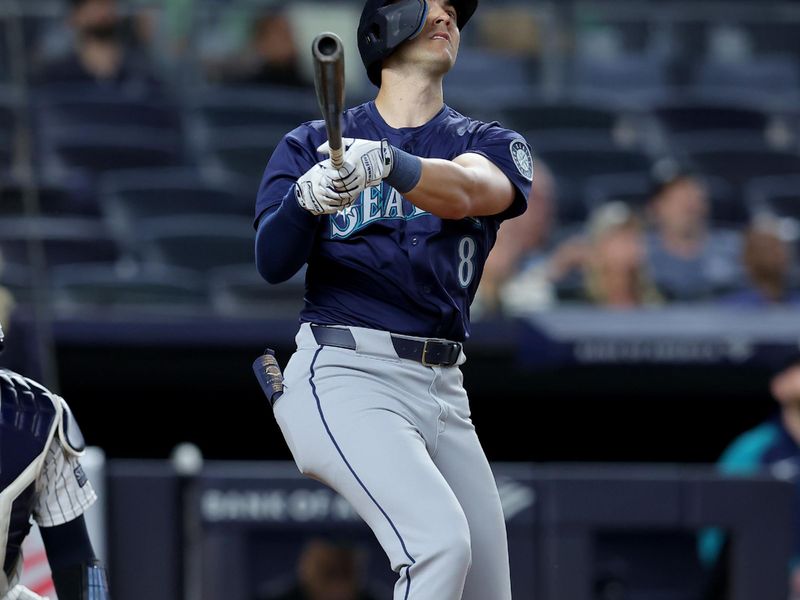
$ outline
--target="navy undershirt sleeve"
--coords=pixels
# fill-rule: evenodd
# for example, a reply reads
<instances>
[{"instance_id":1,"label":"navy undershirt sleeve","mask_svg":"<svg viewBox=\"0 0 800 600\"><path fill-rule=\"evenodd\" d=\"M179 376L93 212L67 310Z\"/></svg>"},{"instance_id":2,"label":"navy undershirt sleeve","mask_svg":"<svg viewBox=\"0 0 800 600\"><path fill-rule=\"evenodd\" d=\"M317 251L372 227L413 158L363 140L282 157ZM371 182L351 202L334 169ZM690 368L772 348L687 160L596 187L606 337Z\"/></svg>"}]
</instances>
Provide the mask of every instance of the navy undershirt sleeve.
<instances>
[{"instance_id":1,"label":"navy undershirt sleeve","mask_svg":"<svg viewBox=\"0 0 800 600\"><path fill-rule=\"evenodd\" d=\"M73 520L58 526L41 528L41 533L50 566L53 572L87 562L96 558L88 533L84 517L81 516Z\"/></svg>"},{"instance_id":2,"label":"navy undershirt sleeve","mask_svg":"<svg viewBox=\"0 0 800 600\"><path fill-rule=\"evenodd\" d=\"M299 271L309 258L315 237L315 231L321 220L298 205L292 188L281 203L268 208L261 214L258 226L255 245L256 263L258 271L267 282L274 284L286 281Z\"/></svg>"}]
</instances>

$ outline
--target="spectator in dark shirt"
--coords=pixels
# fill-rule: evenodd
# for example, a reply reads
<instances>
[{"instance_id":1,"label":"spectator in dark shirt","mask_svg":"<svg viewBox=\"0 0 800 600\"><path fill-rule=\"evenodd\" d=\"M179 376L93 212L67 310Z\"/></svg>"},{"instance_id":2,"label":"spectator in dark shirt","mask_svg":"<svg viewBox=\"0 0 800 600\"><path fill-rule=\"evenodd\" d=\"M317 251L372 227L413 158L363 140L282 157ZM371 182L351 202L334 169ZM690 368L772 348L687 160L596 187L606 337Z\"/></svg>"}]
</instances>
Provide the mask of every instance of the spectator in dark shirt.
<instances>
[{"instance_id":1,"label":"spectator in dark shirt","mask_svg":"<svg viewBox=\"0 0 800 600\"><path fill-rule=\"evenodd\" d=\"M302 77L298 64L298 52L291 23L285 12L277 10L261 16L254 22L249 45L243 57L235 65L227 67L228 73L221 78L228 83L239 85L270 85L294 87L310 87L311 83Z\"/></svg>"},{"instance_id":2,"label":"spectator in dark shirt","mask_svg":"<svg viewBox=\"0 0 800 600\"><path fill-rule=\"evenodd\" d=\"M790 244L781 237L777 221L766 219L753 224L744 235L743 261L749 281L748 288L725 297L721 300L726 304L744 307L763 307L785 305L800 306L800 292L790 289L793 256Z\"/></svg>"},{"instance_id":3,"label":"spectator in dark shirt","mask_svg":"<svg viewBox=\"0 0 800 600\"><path fill-rule=\"evenodd\" d=\"M322 539L313 539L304 549L298 561L297 580L287 591L260 594L257 600L375 600L375 598L364 590L363 577L363 558L358 550L346 544Z\"/></svg>"},{"instance_id":4,"label":"spectator in dark shirt","mask_svg":"<svg viewBox=\"0 0 800 600\"><path fill-rule=\"evenodd\" d=\"M44 86L95 86L99 88L141 95L159 90L161 86L151 67L143 55L126 42L124 22L116 0L72 0L68 22L75 34L75 45L73 51L66 56L44 65L38 77L39 83Z\"/></svg>"},{"instance_id":5,"label":"spectator in dark shirt","mask_svg":"<svg viewBox=\"0 0 800 600\"><path fill-rule=\"evenodd\" d=\"M778 404L778 411L774 416L758 426L740 435L724 452L719 463L720 470L724 473L737 475L770 474L782 479L794 482L796 486L796 509L794 522L786 525L793 528L795 540L793 561L790 566L792 598L800 598L800 356L794 358L777 372L770 382L771 394ZM704 532L700 539L700 554L707 564L713 564L719 557L724 541L724 533L718 530Z\"/></svg>"},{"instance_id":6,"label":"spectator in dark shirt","mask_svg":"<svg viewBox=\"0 0 800 600\"><path fill-rule=\"evenodd\" d=\"M654 226L647 238L648 261L652 275L659 290L667 300L690 301L709 299L716 293L733 290L740 285L742 277L739 261L741 245L740 237L735 232L710 230L709 221L709 201L707 191L701 180L687 172L681 172L656 183L650 202L650 212Z\"/></svg>"}]
</instances>

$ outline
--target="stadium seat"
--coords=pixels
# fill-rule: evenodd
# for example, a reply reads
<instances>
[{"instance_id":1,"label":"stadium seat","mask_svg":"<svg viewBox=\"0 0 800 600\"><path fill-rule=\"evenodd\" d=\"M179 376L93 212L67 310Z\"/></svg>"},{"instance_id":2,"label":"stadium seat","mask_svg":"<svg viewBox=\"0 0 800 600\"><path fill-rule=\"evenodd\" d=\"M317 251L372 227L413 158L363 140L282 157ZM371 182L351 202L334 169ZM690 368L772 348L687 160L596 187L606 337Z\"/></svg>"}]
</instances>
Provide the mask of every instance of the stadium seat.
<instances>
[{"instance_id":1,"label":"stadium seat","mask_svg":"<svg viewBox=\"0 0 800 600\"><path fill-rule=\"evenodd\" d=\"M0 219L21 217L28 214L28 210L35 209L40 216L60 217L79 216L100 217L93 187L79 177L63 177L45 176L40 174L28 182L10 175L0 175ZM34 199L30 194L36 194Z\"/></svg>"},{"instance_id":2,"label":"stadium seat","mask_svg":"<svg viewBox=\"0 0 800 600\"><path fill-rule=\"evenodd\" d=\"M197 100L192 109L202 126L210 130L221 128L240 127L264 127L277 126L282 128L287 132L303 122L321 118L314 90L276 87L261 87L254 89L232 88L222 88L206 90L196 95Z\"/></svg>"},{"instance_id":3,"label":"stadium seat","mask_svg":"<svg viewBox=\"0 0 800 600\"><path fill-rule=\"evenodd\" d=\"M121 92L103 91L93 87L85 89L70 87L68 91L43 93L37 97L37 121L46 136L47 130L55 130L65 127L81 126L145 129L165 135L180 136L182 128L182 118L178 107L163 99L156 99L131 97Z\"/></svg>"},{"instance_id":4,"label":"stadium seat","mask_svg":"<svg viewBox=\"0 0 800 600\"><path fill-rule=\"evenodd\" d=\"M51 276L55 306L62 312L109 310L128 311L156 310L160 313L170 311L184 313L188 310L202 310L208 307L205 281L195 273L174 268L122 269L107 265L86 264L65 266L53 269Z\"/></svg>"},{"instance_id":5,"label":"stadium seat","mask_svg":"<svg viewBox=\"0 0 800 600\"><path fill-rule=\"evenodd\" d=\"M295 317L303 306L304 276L304 269L288 281L280 285L270 285L261 278L256 270L255 265L246 265L213 269L209 274L209 284L212 302L215 310L221 314L234 316L253 315L275 317Z\"/></svg>"},{"instance_id":6,"label":"stadium seat","mask_svg":"<svg viewBox=\"0 0 800 600\"><path fill-rule=\"evenodd\" d=\"M18 305L30 301L32 286L32 277L31 270L26 267L14 264L5 263L2 258L2 241L0 241L0 287L9 291Z\"/></svg>"},{"instance_id":7,"label":"stadium seat","mask_svg":"<svg viewBox=\"0 0 800 600\"><path fill-rule=\"evenodd\" d=\"M689 101L679 103L663 104L653 109L654 114L667 132L671 134L691 133L701 131L722 131L749 132L763 135L769 123L769 117L763 112L754 108L732 104L715 103L699 101L695 102Z\"/></svg>"},{"instance_id":8,"label":"stadium seat","mask_svg":"<svg viewBox=\"0 0 800 600\"><path fill-rule=\"evenodd\" d=\"M536 96L539 91L533 80L533 68L527 57L462 48L455 68L447 76L444 81L444 92L448 105L473 117L486 120L494 120L499 117L496 108L510 102L523 102Z\"/></svg>"},{"instance_id":9,"label":"stadium seat","mask_svg":"<svg viewBox=\"0 0 800 600\"><path fill-rule=\"evenodd\" d=\"M745 61L710 61L700 64L696 71L694 79L694 89L700 92L712 92L719 93L726 90L733 94L745 93L762 95L765 99L779 95L795 95L800 93L800 64L794 57L777 55L760 57Z\"/></svg>"},{"instance_id":10,"label":"stadium seat","mask_svg":"<svg viewBox=\"0 0 800 600\"><path fill-rule=\"evenodd\" d=\"M538 131L564 131L583 132L587 131L598 132L612 132L620 117L615 111L594 105L585 105L567 102L559 103L543 103L528 102L514 106L509 106L501 110L509 127L519 130Z\"/></svg>"},{"instance_id":11,"label":"stadium seat","mask_svg":"<svg viewBox=\"0 0 800 600\"><path fill-rule=\"evenodd\" d=\"M734 138L700 136L690 142L684 142L684 149L691 161L704 173L721 177L736 187L742 187L753 177L769 175L791 175L800 173L800 154L771 150L760 144L750 144L740 143Z\"/></svg>"},{"instance_id":12,"label":"stadium seat","mask_svg":"<svg viewBox=\"0 0 800 600\"><path fill-rule=\"evenodd\" d=\"M148 132L138 132L108 128L95 128L78 127L74 128L62 128L47 142L45 166L56 172L66 169L78 169L97 174L112 170L179 166L183 163L182 150L175 140L163 139Z\"/></svg>"},{"instance_id":13,"label":"stadium seat","mask_svg":"<svg viewBox=\"0 0 800 600\"><path fill-rule=\"evenodd\" d=\"M613 201L621 201L633 207L642 208L649 202L653 187L653 181L649 176L639 173L622 173L595 176L587 179L584 197L589 211L605 203ZM726 181L718 177L706 176L702 178L709 195L710 219L716 226L742 225L748 221L750 213L740 197Z\"/></svg>"},{"instance_id":14,"label":"stadium seat","mask_svg":"<svg viewBox=\"0 0 800 600\"><path fill-rule=\"evenodd\" d=\"M237 265L252 265L254 261L254 233L251 219L235 217L163 217L143 221L141 229L141 251L146 261L151 264L160 264L203 272L219 267Z\"/></svg>"},{"instance_id":15,"label":"stadium seat","mask_svg":"<svg viewBox=\"0 0 800 600\"><path fill-rule=\"evenodd\" d=\"M526 58L518 55L463 48L459 53L459 59L455 68L448 75L445 80L445 90L468 88L480 94L480 88L493 88L502 87L517 83L532 84L530 66ZM477 81L481 82L480 86L474 85Z\"/></svg>"},{"instance_id":16,"label":"stadium seat","mask_svg":"<svg viewBox=\"0 0 800 600\"><path fill-rule=\"evenodd\" d=\"M272 154L282 138L291 128L285 125L276 127L258 128L234 127L217 130L209 140L207 146L207 154L203 162L209 168L215 172L233 174L242 177L244 184L250 187L255 194L266 166Z\"/></svg>"},{"instance_id":17,"label":"stadium seat","mask_svg":"<svg viewBox=\"0 0 800 600\"><path fill-rule=\"evenodd\" d=\"M103 199L103 209L112 227L122 237L132 242L143 220L157 217L182 216L236 215L250 218L253 211L255 191L246 187L238 178L228 178L208 182L197 170L165 169L153 169L113 172L104 177L100 186Z\"/></svg>"},{"instance_id":18,"label":"stadium seat","mask_svg":"<svg viewBox=\"0 0 800 600\"><path fill-rule=\"evenodd\" d=\"M16 144L20 105L18 94L12 91L0 92L0 170L6 171L13 165L15 158L15 148Z\"/></svg>"},{"instance_id":19,"label":"stadium seat","mask_svg":"<svg viewBox=\"0 0 800 600\"><path fill-rule=\"evenodd\" d=\"M587 205L587 209L590 211L604 204L617 201L625 203L632 207L641 208L649 201L652 187L652 178L645 173L618 173L616 174L606 174L598 175L587 178L584 195Z\"/></svg>"},{"instance_id":20,"label":"stadium seat","mask_svg":"<svg viewBox=\"0 0 800 600\"><path fill-rule=\"evenodd\" d=\"M756 177L751 180L747 186L746 193L748 204L752 212L769 212L781 217L789 217L800 221L800 173L791 175Z\"/></svg>"},{"instance_id":21,"label":"stadium seat","mask_svg":"<svg viewBox=\"0 0 800 600\"><path fill-rule=\"evenodd\" d=\"M570 143L566 144L534 147L538 156L551 170L556 178L558 189L558 214L560 222L567 224L585 219L587 215L587 208L584 196L587 182L591 177L613 173L639 174L643 176L650 175L651 161L646 155L633 151L616 149L601 142L580 144Z\"/></svg>"},{"instance_id":22,"label":"stadium seat","mask_svg":"<svg viewBox=\"0 0 800 600\"><path fill-rule=\"evenodd\" d=\"M606 60L597 60L585 57L576 59L571 67L571 83L573 94L577 96L588 95L624 102L648 101L664 97L668 91L668 84L665 65L662 60L642 54L629 54Z\"/></svg>"},{"instance_id":23,"label":"stadium seat","mask_svg":"<svg viewBox=\"0 0 800 600\"><path fill-rule=\"evenodd\" d=\"M12 264L25 266L30 264L29 248L30 242L40 240L43 246L46 266L55 266L79 263L116 263L124 258L115 239L109 234L101 221L92 219L39 217L35 218L0 219L0 247L5 261Z\"/></svg>"}]
</instances>

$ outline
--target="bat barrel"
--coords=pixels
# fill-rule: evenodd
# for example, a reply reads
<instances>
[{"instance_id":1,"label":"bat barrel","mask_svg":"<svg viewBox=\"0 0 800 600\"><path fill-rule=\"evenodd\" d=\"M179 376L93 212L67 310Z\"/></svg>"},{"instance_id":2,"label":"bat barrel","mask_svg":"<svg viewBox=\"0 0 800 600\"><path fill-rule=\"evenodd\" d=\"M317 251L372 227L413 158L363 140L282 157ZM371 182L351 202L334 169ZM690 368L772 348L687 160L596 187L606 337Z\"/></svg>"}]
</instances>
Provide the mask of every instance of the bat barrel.
<instances>
[{"instance_id":1,"label":"bat barrel","mask_svg":"<svg viewBox=\"0 0 800 600\"><path fill-rule=\"evenodd\" d=\"M341 39L335 34L327 32L321 34L315 38L312 44L312 51L315 69L315 84L319 106L326 125L331 153L331 158L334 166L339 167L343 164L342 115L344 108L344 48Z\"/></svg>"}]
</instances>

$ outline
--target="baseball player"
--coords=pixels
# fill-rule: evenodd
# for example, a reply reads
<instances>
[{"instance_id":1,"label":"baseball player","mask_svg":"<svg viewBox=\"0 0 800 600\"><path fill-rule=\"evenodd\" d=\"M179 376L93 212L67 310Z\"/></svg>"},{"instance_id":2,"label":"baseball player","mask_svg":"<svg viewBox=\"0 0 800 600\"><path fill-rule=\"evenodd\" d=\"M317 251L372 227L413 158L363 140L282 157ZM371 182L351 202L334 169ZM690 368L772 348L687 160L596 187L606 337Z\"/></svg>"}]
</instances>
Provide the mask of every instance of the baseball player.
<instances>
[{"instance_id":1,"label":"baseball player","mask_svg":"<svg viewBox=\"0 0 800 600\"><path fill-rule=\"evenodd\" d=\"M0 600L43 600L41 596L18 584L23 564L21 546L30 529L32 516L40 528L59 600L109 600L105 570L95 556L82 514L96 501L96 495L82 469L78 459L83 453L85 445L81 432L66 402L37 383L9 370L0 369L0 501L0 564L4 565L0 577ZM0 326L0 352L4 342L3 330Z\"/></svg>"},{"instance_id":2,"label":"baseball player","mask_svg":"<svg viewBox=\"0 0 800 600\"><path fill-rule=\"evenodd\" d=\"M268 163L258 194L256 208L256 262L261 276L271 283L285 281L307 263L305 304L295 352L285 369L283 395L275 394L274 414L300 471L330 486L350 502L375 533L398 575L394 600L510 600L511 590L505 525L494 478L475 431L459 365L466 361L461 343L470 335L469 308L500 223L525 211L534 171L530 148L518 133L465 117L443 104L442 81L457 59L461 32L477 8L478 0L368 0L358 27L359 50L371 81L380 88L376 99L346 111L342 118L346 149L344 167L336 171L330 162L323 121L306 123L286 135Z\"/></svg>"}]
</instances>

